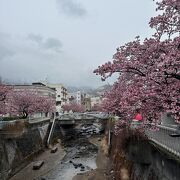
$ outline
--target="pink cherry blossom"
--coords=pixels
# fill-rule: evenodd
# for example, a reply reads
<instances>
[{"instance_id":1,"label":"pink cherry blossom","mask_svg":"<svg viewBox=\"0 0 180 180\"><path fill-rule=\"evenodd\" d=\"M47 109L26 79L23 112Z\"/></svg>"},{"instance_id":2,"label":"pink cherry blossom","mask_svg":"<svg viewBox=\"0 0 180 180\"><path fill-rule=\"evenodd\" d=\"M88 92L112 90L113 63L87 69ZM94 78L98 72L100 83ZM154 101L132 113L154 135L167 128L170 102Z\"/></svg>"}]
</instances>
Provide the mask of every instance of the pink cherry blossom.
<instances>
[{"instance_id":1,"label":"pink cherry blossom","mask_svg":"<svg viewBox=\"0 0 180 180\"><path fill-rule=\"evenodd\" d=\"M68 111L69 113L69 111L78 112L84 112L85 110L85 109L82 105L75 103L68 103L70 104L66 104L62 106L62 107L64 111Z\"/></svg>"},{"instance_id":2,"label":"pink cherry blossom","mask_svg":"<svg viewBox=\"0 0 180 180\"><path fill-rule=\"evenodd\" d=\"M11 88L5 85L1 84L0 85L0 115L5 114L6 114L6 109L7 111L6 107L6 103L7 95L11 90Z\"/></svg>"},{"instance_id":3,"label":"pink cherry blossom","mask_svg":"<svg viewBox=\"0 0 180 180\"><path fill-rule=\"evenodd\" d=\"M25 118L29 117L28 116L28 115L32 115L36 113L46 113L44 114L50 113L55 111L55 99L52 99L48 97L42 96L41 96L35 91L25 89L17 91L12 91L12 92L8 94L8 102L7 100L8 107L8 111L11 115L15 115L22 116Z\"/></svg>"},{"instance_id":4,"label":"pink cherry blossom","mask_svg":"<svg viewBox=\"0 0 180 180\"><path fill-rule=\"evenodd\" d=\"M149 121L159 122L161 113L164 112L169 112L179 123L180 119L180 0L162 0L157 2L157 10L160 14L150 19L150 27L155 29L155 33L151 38L147 38L142 42L138 36L135 40L117 48L117 51L114 55L112 60L99 67L93 72L101 76L103 81L104 80L113 74L118 72L119 76L117 81L113 86L110 92L105 94L106 99L103 106L104 109L109 112L118 114L122 116L123 120L127 121L131 120L134 114L134 110L137 108L141 111L144 121Z\"/></svg>"}]
</instances>

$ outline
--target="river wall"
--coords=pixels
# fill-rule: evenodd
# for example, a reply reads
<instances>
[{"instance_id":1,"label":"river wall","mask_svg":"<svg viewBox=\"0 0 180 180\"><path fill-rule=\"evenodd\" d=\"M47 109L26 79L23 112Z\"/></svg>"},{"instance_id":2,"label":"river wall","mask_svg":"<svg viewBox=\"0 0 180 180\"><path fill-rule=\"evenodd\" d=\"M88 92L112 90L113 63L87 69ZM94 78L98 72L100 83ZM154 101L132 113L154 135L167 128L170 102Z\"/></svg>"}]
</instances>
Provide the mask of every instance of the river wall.
<instances>
[{"instance_id":1,"label":"river wall","mask_svg":"<svg viewBox=\"0 0 180 180\"><path fill-rule=\"evenodd\" d=\"M179 180L180 178L180 164L177 159L169 154L168 154L162 149L160 149L147 141L137 141L135 142L130 142L129 145L127 155L128 160L132 162L132 168L131 175L132 179L145 180Z\"/></svg>"},{"instance_id":2,"label":"river wall","mask_svg":"<svg viewBox=\"0 0 180 180\"><path fill-rule=\"evenodd\" d=\"M26 165L33 156L35 154L39 152L44 149L46 140L47 138L47 133L49 130L49 121L48 121L44 123L34 123L36 124L30 123L32 124L26 123L23 134L16 136L18 135L12 134L10 130L4 134L0 134L0 179L2 180L6 180L10 176L17 172L19 170Z\"/></svg>"},{"instance_id":3,"label":"river wall","mask_svg":"<svg viewBox=\"0 0 180 180\"><path fill-rule=\"evenodd\" d=\"M128 135L124 131L121 135L115 136L115 134L112 138L112 144L110 153L113 164L114 174L116 180L180 180L180 164L177 159L161 149L160 149L155 145L151 144L148 140L140 136L136 137L132 137L132 134Z\"/></svg>"}]
</instances>

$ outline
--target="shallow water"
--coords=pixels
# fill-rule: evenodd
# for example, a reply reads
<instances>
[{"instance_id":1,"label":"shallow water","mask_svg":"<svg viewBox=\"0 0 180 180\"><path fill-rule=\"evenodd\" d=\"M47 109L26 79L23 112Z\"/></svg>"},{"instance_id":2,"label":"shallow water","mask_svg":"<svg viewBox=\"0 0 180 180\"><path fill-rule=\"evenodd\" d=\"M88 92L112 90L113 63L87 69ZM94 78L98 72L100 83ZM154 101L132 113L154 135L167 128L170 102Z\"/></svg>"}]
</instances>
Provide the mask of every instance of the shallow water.
<instances>
[{"instance_id":1,"label":"shallow water","mask_svg":"<svg viewBox=\"0 0 180 180\"><path fill-rule=\"evenodd\" d=\"M96 146L92 144L88 141L87 134L84 136L81 135L80 137L75 135L77 133L73 131L74 137L67 141L65 139L64 144L64 149L66 152L66 154L62 161L52 170L46 174L42 177L40 178L44 178L47 180L72 180L73 177L79 173L81 173L94 169L96 169L96 158L98 150Z\"/></svg>"},{"instance_id":2,"label":"shallow water","mask_svg":"<svg viewBox=\"0 0 180 180\"><path fill-rule=\"evenodd\" d=\"M81 168L77 168L76 170L72 163L67 162L63 162L63 164L59 164L56 168L51 171L45 176L42 176L47 180L72 180L72 179L76 174L81 173L82 173ZM85 171L83 171L83 172L87 171L91 169L95 169L96 168L95 157L94 155L94 157L84 158L77 159L72 162L78 163L82 163L85 167Z\"/></svg>"}]
</instances>

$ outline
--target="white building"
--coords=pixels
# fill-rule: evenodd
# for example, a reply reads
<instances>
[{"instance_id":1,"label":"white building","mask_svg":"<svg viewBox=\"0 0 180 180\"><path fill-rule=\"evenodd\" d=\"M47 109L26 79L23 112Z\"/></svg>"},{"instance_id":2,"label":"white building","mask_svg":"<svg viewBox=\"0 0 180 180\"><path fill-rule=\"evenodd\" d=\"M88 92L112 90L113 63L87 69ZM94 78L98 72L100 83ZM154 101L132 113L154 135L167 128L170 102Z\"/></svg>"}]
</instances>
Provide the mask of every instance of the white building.
<instances>
[{"instance_id":1,"label":"white building","mask_svg":"<svg viewBox=\"0 0 180 180\"><path fill-rule=\"evenodd\" d=\"M81 91L78 91L76 94L76 102L77 104L81 104L82 102L82 95Z\"/></svg>"},{"instance_id":2,"label":"white building","mask_svg":"<svg viewBox=\"0 0 180 180\"><path fill-rule=\"evenodd\" d=\"M13 89L14 91L18 91L27 90L37 93L38 95L47 97L55 99L55 94L56 94L55 90L51 88L46 86L45 84L38 82L36 83L32 83L32 85L10 85Z\"/></svg>"},{"instance_id":3,"label":"white building","mask_svg":"<svg viewBox=\"0 0 180 180\"><path fill-rule=\"evenodd\" d=\"M94 97L91 97L91 107L92 107L96 104L101 104L102 100L102 97L98 96Z\"/></svg>"},{"instance_id":4,"label":"white building","mask_svg":"<svg viewBox=\"0 0 180 180\"><path fill-rule=\"evenodd\" d=\"M75 102L76 102L76 96L72 93L68 93L67 98L67 104L69 104Z\"/></svg>"},{"instance_id":5,"label":"white building","mask_svg":"<svg viewBox=\"0 0 180 180\"><path fill-rule=\"evenodd\" d=\"M62 113L62 106L66 104L67 102L68 96L67 89L61 84L47 84L48 87L53 88L56 92L56 114L60 113L61 111Z\"/></svg>"}]
</instances>

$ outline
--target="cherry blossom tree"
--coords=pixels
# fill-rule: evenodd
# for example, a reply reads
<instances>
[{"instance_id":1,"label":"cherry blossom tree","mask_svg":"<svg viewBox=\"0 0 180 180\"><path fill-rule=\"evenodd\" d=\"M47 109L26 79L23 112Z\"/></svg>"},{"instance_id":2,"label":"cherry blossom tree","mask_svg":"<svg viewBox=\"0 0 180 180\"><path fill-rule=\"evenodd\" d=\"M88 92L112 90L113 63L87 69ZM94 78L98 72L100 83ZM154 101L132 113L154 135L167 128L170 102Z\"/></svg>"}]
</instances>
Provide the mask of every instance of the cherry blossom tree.
<instances>
[{"instance_id":1,"label":"cherry blossom tree","mask_svg":"<svg viewBox=\"0 0 180 180\"><path fill-rule=\"evenodd\" d=\"M72 102L73 103L66 104L62 106L63 111L67 111L70 112L68 111L79 112L84 112L85 110L85 109L82 105Z\"/></svg>"},{"instance_id":2,"label":"cherry blossom tree","mask_svg":"<svg viewBox=\"0 0 180 180\"><path fill-rule=\"evenodd\" d=\"M3 115L1 114L6 114L6 103L7 95L11 90L11 88L5 85L1 84L0 85L0 114Z\"/></svg>"},{"instance_id":3,"label":"cherry blossom tree","mask_svg":"<svg viewBox=\"0 0 180 180\"><path fill-rule=\"evenodd\" d=\"M133 41L119 47L113 57L113 61L105 63L104 65L100 66L94 71L97 75L101 75L103 81L115 73L119 73L119 77L110 92L105 95L106 99L106 110L113 113L118 113L122 115L124 119L132 119L134 109L139 108L141 111L145 120L159 121L162 112L168 112L178 121L180 121L180 48L180 0L162 0L157 2L157 10L160 14L155 17L151 18L150 23L149 22L151 28L155 29L155 33L151 38L147 38L143 41L138 37Z\"/></svg>"},{"instance_id":4,"label":"cherry blossom tree","mask_svg":"<svg viewBox=\"0 0 180 180\"><path fill-rule=\"evenodd\" d=\"M37 112L37 106L36 102L37 98L38 97L36 93L28 90L23 90L19 91L13 91L13 92L9 94L8 101L8 110L10 114L22 116L23 118L27 118L29 114L33 114L33 113Z\"/></svg>"},{"instance_id":5,"label":"cherry blossom tree","mask_svg":"<svg viewBox=\"0 0 180 180\"><path fill-rule=\"evenodd\" d=\"M55 100L48 97L42 96L41 96L35 91L24 89L25 90L14 91L9 94L8 101L8 112L11 114L22 116L23 118L27 118L28 116L28 115L36 113L45 113L47 116L47 114L55 111Z\"/></svg>"},{"instance_id":6,"label":"cherry blossom tree","mask_svg":"<svg viewBox=\"0 0 180 180\"><path fill-rule=\"evenodd\" d=\"M36 104L37 108L36 106L37 111L44 113L45 113L45 114L47 118L48 113L54 113L56 110L55 99L49 97L39 96L36 101Z\"/></svg>"}]
</instances>

